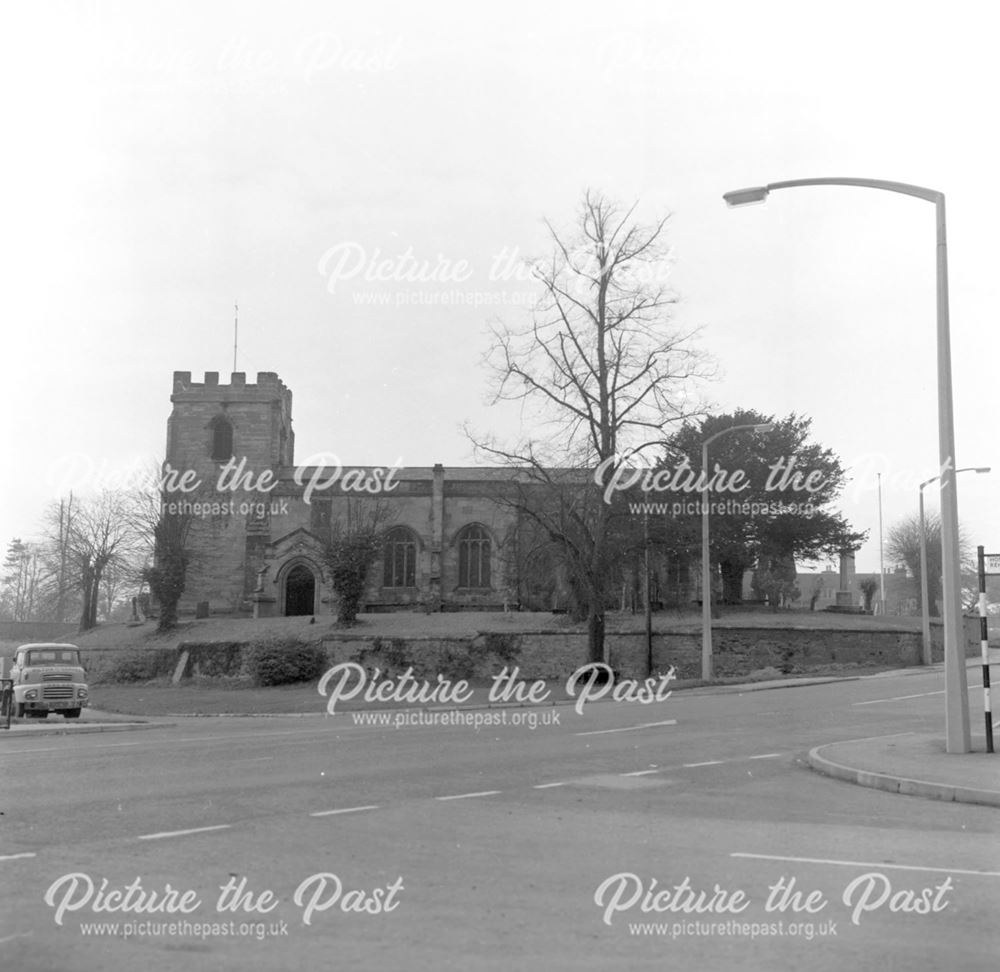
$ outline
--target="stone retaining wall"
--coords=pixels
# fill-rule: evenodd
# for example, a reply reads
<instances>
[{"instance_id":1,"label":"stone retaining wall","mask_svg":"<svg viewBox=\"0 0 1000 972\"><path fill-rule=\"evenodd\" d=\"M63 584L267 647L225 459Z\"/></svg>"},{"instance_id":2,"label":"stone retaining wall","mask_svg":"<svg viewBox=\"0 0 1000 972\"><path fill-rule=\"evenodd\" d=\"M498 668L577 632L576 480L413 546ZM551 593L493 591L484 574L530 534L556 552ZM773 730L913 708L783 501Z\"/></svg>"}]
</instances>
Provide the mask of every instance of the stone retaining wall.
<instances>
[{"instance_id":1,"label":"stone retaining wall","mask_svg":"<svg viewBox=\"0 0 1000 972\"><path fill-rule=\"evenodd\" d=\"M585 634L540 632L501 635L480 634L473 639L368 639L346 636L329 637L323 642L333 663L356 661L371 669L399 671L412 665L417 678L433 678L438 672L450 677L488 677L498 673L506 666L518 666L520 679L562 679L587 661L587 643ZM922 633L910 629L890 630L863 629L847 630L741 627L713 629L713 666L716 677L739 677L765 668L795 674L831 664L871 664L903 668L921 663ZM701 632L667 630L653 633L653 670L664 673L673 665L678 679L699 679L701 672ZM626 677L644 677L647 673L647 651L645 633L609 633L606 638L611 666ZM967 618L966 623L966 656L979 654L979 619ZM935 662L943 659L942 628L932 627L932 652Z\"/></svg>"},{"instance_id":2,"label":"stone retaining wall","mask_svg":"<svg viewBox=\"0 0 1000 972\"><path fill-rule=\"evenodd\" d=\"M395 675L412 667L415 678L434 680L438 674L451 680L495 677L506 667L518 667L520 679L564 679L588 660L586 634L540 631L513 633L481 633L472 638L406 638L364 637L348 632L325 637L322 643L331 665L353 660L372 672ZM713 667L716 678L739 677L767 669L786 674L801 674L828 665L874 665L904 667L920 664L922 633L911 629L883 630L861 628L846 630L752 627L718 627L713 629ZM138 682L174 674L184 652L187 656L183 677L238 678L245 672L244 655L248 645L236 642L217 643L183 643L175 648L82 648L82 656L93 683L117 677ZM655 631L653 642L653 673L675 669L677 679L698 679L701 673L701 632L688 630ZM645 633L609 633L606 637L611 666L624 677L641 678L647 676L647 653ZM966 656L979 655L979 620L966 618ZM942 661L942 628L932 626L933 660Z\"/></svg>"}]
</instances>

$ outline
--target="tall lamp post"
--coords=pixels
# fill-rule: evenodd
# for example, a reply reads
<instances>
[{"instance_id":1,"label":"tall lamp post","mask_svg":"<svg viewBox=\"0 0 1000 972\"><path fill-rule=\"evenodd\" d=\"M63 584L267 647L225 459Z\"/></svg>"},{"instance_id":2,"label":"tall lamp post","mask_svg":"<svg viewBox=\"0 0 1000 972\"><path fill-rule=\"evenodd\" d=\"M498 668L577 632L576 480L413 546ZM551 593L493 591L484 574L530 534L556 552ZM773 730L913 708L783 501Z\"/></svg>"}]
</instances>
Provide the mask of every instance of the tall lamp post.
<instances>
[{"instance_id":1,"label":"tall lamp post","mask_svg":"<svg viewBox=\"0 0 1000 972\"><path fill-rule=\"evenodd\" d=\"M927 545L925 524L923 491L926 486L938 480L941 477L935 476L919 484L919 510L921 593L922 634L922 656L923 664L930 665L932 661L929 606L929 588L927 572ZM967 471L973 471L978 474L982 474L991 472L990 467L966 467L956 470L956 474Z\"/></svg>"},{"instance_id":2,"label":"tall lamp post","mask_svg":"<svg viewBox=\"0 0 1000 972\"><path fill-rule=\"evenodd\" d=\"M702 680L710 680L713 676L712 652L710 547L709 504L708 445L723 435L740 430L751 429L758 432L766 432L773 428L773 424L742 424L721 430L703 441L702 446L702 626Z\"/></svg>"},{"instance_id":3,"label":"tall lamp post","mask_svg":"<svg viewBox=\"0 0 1000 972\"><path fill-rule=\"evenodd\" d=\"M883 544L883 525L882 504L881 473L877 473L878 489L878 511L879 533L879 545L880 609L879 613L883 618L886 614L885 572L884 567Z\"/></svg>"},{"instance_id":4,"label":"tall lamp post","mask_svg":"<svg viewBox=\"0 0 1000 972\"><path fill-rule=\"evenodd\" d=\"M939 441L942 542L943 609L944 619L946 752L965 753L971 750L968 697L964 652L964 632L961 608L959 575L958 514L955 472L954 424L950 344L945 203L944 194L935 190L898 182L860 178L823 177L777 182L723 194L728 206L738 206L765 201L770 192L777 189L827 185L864 187L895 192L923 199L934 204L936 216L936 298L937 320L938 432Z\"/></svg>"}]
</instances>

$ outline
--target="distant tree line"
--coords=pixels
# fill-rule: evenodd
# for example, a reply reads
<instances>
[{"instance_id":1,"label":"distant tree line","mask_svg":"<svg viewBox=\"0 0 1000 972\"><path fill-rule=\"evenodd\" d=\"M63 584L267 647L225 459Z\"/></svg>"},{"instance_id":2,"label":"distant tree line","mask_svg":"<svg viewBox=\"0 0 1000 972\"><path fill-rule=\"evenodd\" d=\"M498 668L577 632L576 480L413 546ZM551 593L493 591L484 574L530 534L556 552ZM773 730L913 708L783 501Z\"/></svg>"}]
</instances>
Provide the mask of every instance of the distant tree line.
<instances>
[{"instance_id":1,"label":"distant tree line","mask_svg":"<svg viewBox=\"0 0 1000 972\"><path fill-rule=\"evenodd\" d=\"M81 631L92 629L100 621L129 617L132 598L148 588L147 574L152 565L155 530L160 520L158 477L151 473L147 485L131 489L107 489L84 497L71 493L46 507L37 539L26 541L16 537L8 544L0 575L0 620L78 622Z\"/></svg>"}]
</instances>

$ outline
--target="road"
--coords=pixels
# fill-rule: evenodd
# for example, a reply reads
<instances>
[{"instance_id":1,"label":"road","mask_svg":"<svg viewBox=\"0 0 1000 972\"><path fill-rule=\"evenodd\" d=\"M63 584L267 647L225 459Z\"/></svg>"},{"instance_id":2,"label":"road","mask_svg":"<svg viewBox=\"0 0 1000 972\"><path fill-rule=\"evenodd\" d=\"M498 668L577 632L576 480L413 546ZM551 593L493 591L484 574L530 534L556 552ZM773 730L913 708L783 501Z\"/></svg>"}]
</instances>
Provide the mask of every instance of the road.
<instances>
[{"instance_id":1,"label":"road","mask_svg":"<svg viewBox=\"0 0 1000 972\"><path fill-rule=\"evenodd\" d=\"M0 743L3 889L0 893L0 967L13 970L338 969L797 970L991 968L1000 949L996 904L1000 890L1000 816L996 809L898 796L821 777L806 767L804 752L820 743L936 728L943 723L942 674L907 672L776 691L678 691L661 703L591 701L579 713L570 705L489 711L501 725L364 725L350 712L300 717L178 720L174 727L128 733L6 738ZM512 722L534 716L536 727Z\"/></svg>"}]
</instances>

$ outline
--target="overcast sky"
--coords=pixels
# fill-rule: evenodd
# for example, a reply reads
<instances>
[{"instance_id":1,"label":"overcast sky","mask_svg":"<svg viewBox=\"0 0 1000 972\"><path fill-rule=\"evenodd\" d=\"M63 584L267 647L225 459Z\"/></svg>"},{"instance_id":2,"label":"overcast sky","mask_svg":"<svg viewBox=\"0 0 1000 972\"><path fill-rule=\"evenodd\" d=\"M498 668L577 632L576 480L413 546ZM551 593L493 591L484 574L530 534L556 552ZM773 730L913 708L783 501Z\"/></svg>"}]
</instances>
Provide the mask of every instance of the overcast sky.
<instances>
[{"instance_id":1,"label":"overcast sky","mask_svg":"<svg viewBox=\"0 0 1000 972\"><path fill-rule=\"evenodd\" d=\"M238 371L276 371L293 391L297 459L332 451L346 464L473 465L462 422L503 434L517 431L518 412L485 405L487 321L521 322L532 287L513 273L516 258L546 254L543 218L568 225L586 186L631 204L646 221L669 213L678 326L703 328L701 346L717 358L722 376L704 391L718 407L811 415L815 440L835 450L854 473L841 510L872 538L858 556L859 570L879 568L876 474L882 472L885 525L917 509L917 483L938 473L935 349L934 207L922 200L856 188L814 188L775 193L765 206L727 211L721 193L747 185L815 176L863 176L927 185L947 193L958 466L994 465L994 475L959 477L960 517L972 542L1000 552L1000 468L991 385L998 355L997 193L997 58L985 4L709 2L471 4L211 3L95 3L37 3L8 18L2 53L7 122L4 416L7 469L0 498L0 542L37 535L44 505L66 490L106 484L164 450L172 371L232 371L234 300L240 302ZM372 263L406 254L438 268L437 280L414 286L364 279ZM444 304L453 291L491 306Z\"/></svg>"}]
</instances>

